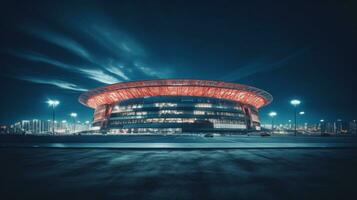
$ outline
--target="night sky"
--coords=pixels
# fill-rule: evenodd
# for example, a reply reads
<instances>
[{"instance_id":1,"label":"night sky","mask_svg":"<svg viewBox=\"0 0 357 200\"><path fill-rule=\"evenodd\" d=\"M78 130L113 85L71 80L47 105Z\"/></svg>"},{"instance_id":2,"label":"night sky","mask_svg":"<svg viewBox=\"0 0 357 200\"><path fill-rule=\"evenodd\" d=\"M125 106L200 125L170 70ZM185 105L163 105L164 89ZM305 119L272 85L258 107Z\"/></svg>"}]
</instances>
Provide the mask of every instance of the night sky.
<instances>
[{"instance_id":1,"label":"night sky","mask_svg":"<svg viewBox=\"0 0 357 200\"><path fill-rule=\"evenodd\" d=\"M258 1L160 1L75 1L1 1L0 6L0 87L1 91L0 123L11 123L23 119L50 119L51 111L45 103L48 98L61 100L61 104L57 107L58 119L69 119L69 112L77 112L80 120L90 120L93 110L78 103L78 97L83 91L112 83L136 80L166 78L186 78L219 80L251 85L267 91L273 95L274 99L273 103L261 109L262 122L268 122L268 111L277 111L277 122L284 123L293 118L293 110L289 102L294 97L303 101L298 110L303 110L306 114L301 121L316 122L322 119L333 121L338 118L346 120L356 119L357 81L357 5L352 1Z\"/></svg>"}]
</instances>

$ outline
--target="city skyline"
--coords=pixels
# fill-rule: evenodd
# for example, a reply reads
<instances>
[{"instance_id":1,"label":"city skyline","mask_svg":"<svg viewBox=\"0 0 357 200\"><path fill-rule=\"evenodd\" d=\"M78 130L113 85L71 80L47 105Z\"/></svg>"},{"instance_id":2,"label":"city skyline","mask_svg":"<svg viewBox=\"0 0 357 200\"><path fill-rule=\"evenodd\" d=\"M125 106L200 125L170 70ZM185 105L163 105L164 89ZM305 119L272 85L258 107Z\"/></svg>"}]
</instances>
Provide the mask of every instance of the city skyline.
<instances>
[{"instance_id":1,"label":"city skyline","mask_svg":"<svg viewBox=\"0 0 357 200\"><path fill-rule=\"evenodd\" d=\"M348 2L341 3L333 2L326 3L320 2L301 4L297 2L281 3L273 5L265 2L255 2L240 4L233 1L224 1L220 3L204 2L204 8L199 1L193 3L173 2L167 3L158 1L142 3L134 3L129 1L101 3L96 1L67 3L37 1L18 5L9 1L1 9L1 23L6 31L0 33L1 50L0 54L2 70L0 89L7 95L2 98L0 118L0 124L10 124L23 119L39 119L46 120L52 118L51 110L46 103L49 99L55 99L61 102L56 109L56 118L69 120L72 112L78 113L78 119L82 121L92 120L93 111L77 102L79 95L85 91L110 84L129 81L174 78L183 78L213 80L245 84L264 89L274 96L274 102L261 110L261 118L264 124L270 122L269 112L276 111L275 123L285 123L294 118L294 110L289 101L296 98L302 101L297 110L306 112L301 120L310 123L317 123L322 119L329 121L340 119L351 121L356 119L356 107L357 95L352 91L356 90L354 67L357 63L354 58L356 43L354 20L355 15Z\"/></svg>"}]
</instances>

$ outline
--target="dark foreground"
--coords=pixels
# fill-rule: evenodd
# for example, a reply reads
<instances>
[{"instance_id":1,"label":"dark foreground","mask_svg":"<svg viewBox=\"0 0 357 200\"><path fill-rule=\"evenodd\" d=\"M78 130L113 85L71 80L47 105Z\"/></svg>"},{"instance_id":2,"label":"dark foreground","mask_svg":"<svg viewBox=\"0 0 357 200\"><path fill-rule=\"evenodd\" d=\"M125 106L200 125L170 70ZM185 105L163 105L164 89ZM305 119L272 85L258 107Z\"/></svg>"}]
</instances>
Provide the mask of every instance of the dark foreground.
<instances>
[{"instance_id":1,"label":"dark foreground","mask_svg":"<svg viewBox=\"0 0 357 200\"><path fill-rule=\"evenodd\" d=\"M1 199L33 199L37 198L60 199L186 199L355 199L357 194L357 149L269 149L201 150L138 150L73 149L17 148L0 148L1 163L0 168L0 185Z\"/></svg>"}]
</instances>

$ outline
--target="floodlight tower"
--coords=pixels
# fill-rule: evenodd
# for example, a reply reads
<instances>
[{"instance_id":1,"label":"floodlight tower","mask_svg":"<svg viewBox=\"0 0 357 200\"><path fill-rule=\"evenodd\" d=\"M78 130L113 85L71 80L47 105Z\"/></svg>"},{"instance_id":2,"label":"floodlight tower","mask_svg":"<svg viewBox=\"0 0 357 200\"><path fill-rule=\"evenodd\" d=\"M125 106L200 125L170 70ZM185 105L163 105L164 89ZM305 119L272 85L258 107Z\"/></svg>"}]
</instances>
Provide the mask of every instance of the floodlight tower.
<instances>
[{"instance_id":1,"label":"floodlight tower","mask_svg":"<svg viewBox=\"0 0 357 200\"><path fill-rule=\"evenodd\" d=\"M320 122L320 130L322 136L323 134L323 126L322 128L324 121L324 119L321 119Z\"/></svg>"},{"instance_id":2,"label":"floodlight tower","mask_svg":"<svg viewBox=\"0 0 357 200\"><path fill-rule=\"evenodd\" d=\"M300 119L302 119L303 114L304 116L305 114L305 112L303 111L301 111L298 113L301 117ZM303 123L303 130L305 130L305 125ZM303 120L301 120L301 121L302 121Z\"/></svg>"},{"instance_id":3,"label":"floodlight tower","mask_svg":"<svg viewBox=\"0 0 357 200\"><path fill-rule=\"evenodd\" d=\"M73 122L73 133L75 133L76 123L76 121L77 113L70 113L71 118L72 116Z\"/></svg>"},{"instance_id":4,"label":"floodlight tower","mask_svg":"<svg viewBox=\"0 0 357 200\"><path fill-rule=\"evenodd\" d=\"M297 122L296 119L297 117L297 113L296 109L297 111L297 106L301 104L301 101L296 99L291 100L290 102L294 107L294 125L295 123L294 128L294 134L296 137L297 133L297 128L296 130L297 126Z\"/></svg>"},{"instance_id":5,"label":"floodlight tower","mask_svg":"<svg viewBox=\"0 0 357 200\"><path fill-rule=\"evenodd\" d=\"M55 129L54 131L55 127L55 107L59 105L60 103L60 101L56 100L49 100L46 102L51 108L52 106L52 132L53 136L55 133Z\"/></svg>"},{"instance_id":6,"label":"floodlight tower","mask_svg":"<svg viewBox=\"0 0 357 200\"><path fill-rule=\"evenodd\" d=\"M277 114L277 113L273 111L269 113L269 115L272 119L272 134L274 131L274 118Z\"/></svg>"}]
</instances>

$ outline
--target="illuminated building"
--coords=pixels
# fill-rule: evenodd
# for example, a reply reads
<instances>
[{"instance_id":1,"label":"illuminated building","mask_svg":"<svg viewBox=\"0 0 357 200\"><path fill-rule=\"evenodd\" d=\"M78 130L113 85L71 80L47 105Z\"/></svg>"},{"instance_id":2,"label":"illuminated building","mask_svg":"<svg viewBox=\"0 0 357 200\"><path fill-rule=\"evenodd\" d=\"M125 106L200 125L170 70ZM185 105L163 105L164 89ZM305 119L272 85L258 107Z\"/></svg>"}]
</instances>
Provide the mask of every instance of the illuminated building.
<instances>
[{"instance_id":1,"label":"illuminated building","mask_svg":"<svg viewBox=\"0 0 357 200\"><path fill-rule=\"evenodd\" d=\"M249 130L260 130L260 121L258 111L259 108L268 104L272 101L272 96L268 93L262 90L249 86L239 84L205 80L169 79L159 80L139 81L120 83L110 85L92 90L84 93L79 97L79 101L83 104L95 109L92 127L113 133L164 133L209 132L227 132L234 133Z\"/></svg>"}]
</instances>

